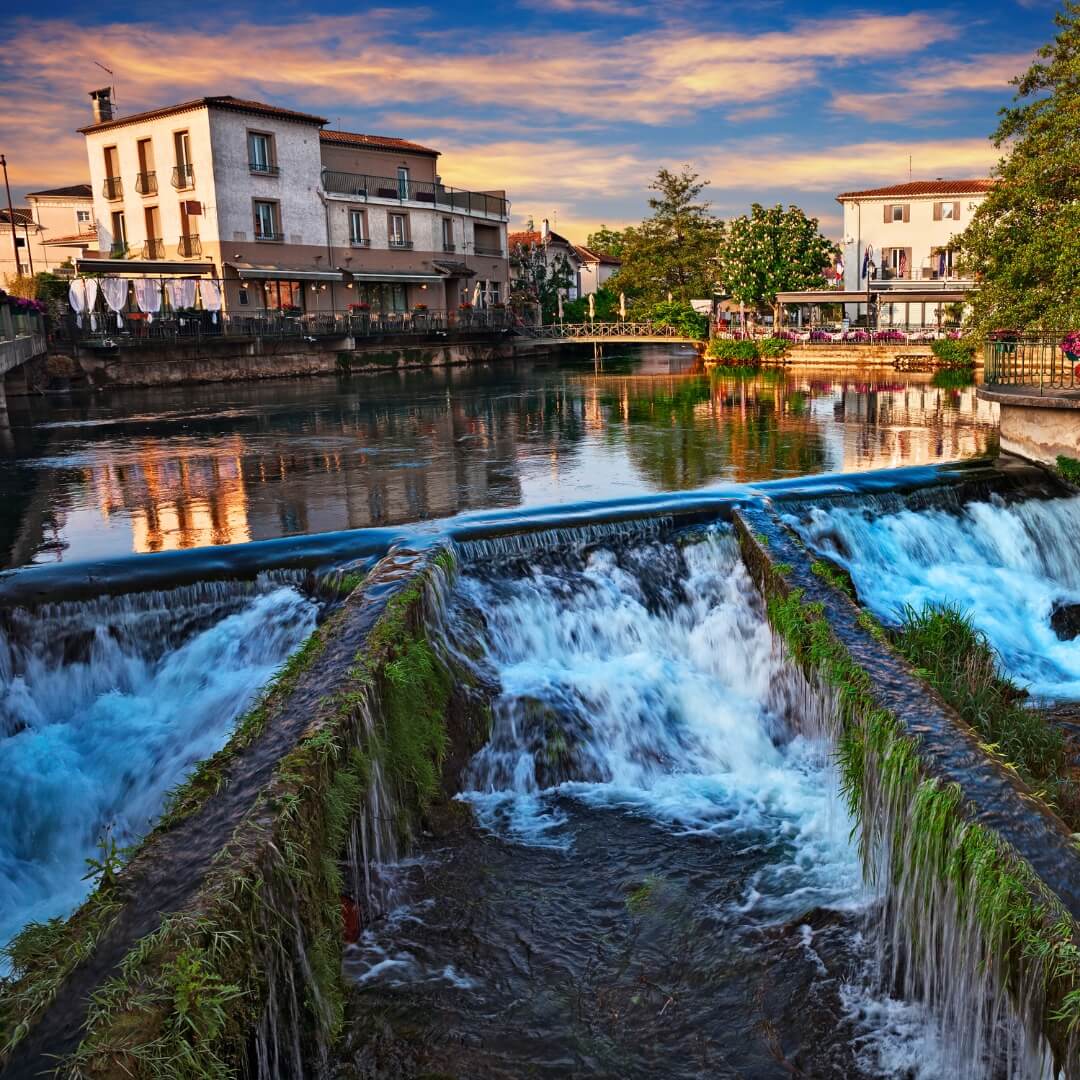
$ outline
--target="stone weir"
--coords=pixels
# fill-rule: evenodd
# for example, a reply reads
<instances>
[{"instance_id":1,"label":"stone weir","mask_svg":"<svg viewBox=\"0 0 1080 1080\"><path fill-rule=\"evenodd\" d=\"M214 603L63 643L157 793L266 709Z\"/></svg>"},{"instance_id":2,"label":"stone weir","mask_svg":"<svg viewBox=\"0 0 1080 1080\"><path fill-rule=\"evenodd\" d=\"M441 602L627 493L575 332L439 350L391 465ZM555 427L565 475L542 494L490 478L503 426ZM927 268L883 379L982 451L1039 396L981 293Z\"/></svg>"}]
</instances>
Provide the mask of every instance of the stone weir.
<instances>
[{"instance_id":1,"label":"stone weir","mask_svg":"<svg viewBox=\"0 0 1080 1080\"><path fill-rule=\"evenodd\" d=\"M6 1080L54 1074L94 1077L319 1076L342 1019L341 961L344 939L380 910L388 897L372 868L394 859L398 845L422 822L452 811L458 771L489 735L490 708L475 679L450 667L435 639L453 558L445 548L428 555L400 554L383 559L298 651L236 727L231 740L173 793L163 818L123 866L104 855L96 889L70 919L30 925L8 948L14 974L0 986L0 1073Z\"/></svg>"},{"instance_id":2,"label":"stone weir","mask_svg":"<svg viewBox=\"0 0 1080 1080\"><path fill-rule=\"evenodd\" d=\"M900 656L887 632L852 597L849 583L827 563L814 559L765 503L738 508L733 515L745 562L761 589L774 630L820 692L834 699L834 733L843 788L860 830L865 873L884 895L885 947L892 952L887 989L927 1003L941 1018L963 1061L978 1062L985 1055L1009 1063L1008 1077L1080 1076L1080 852L1075 837L1035 791Z\"/></svg>"}]
</instances>

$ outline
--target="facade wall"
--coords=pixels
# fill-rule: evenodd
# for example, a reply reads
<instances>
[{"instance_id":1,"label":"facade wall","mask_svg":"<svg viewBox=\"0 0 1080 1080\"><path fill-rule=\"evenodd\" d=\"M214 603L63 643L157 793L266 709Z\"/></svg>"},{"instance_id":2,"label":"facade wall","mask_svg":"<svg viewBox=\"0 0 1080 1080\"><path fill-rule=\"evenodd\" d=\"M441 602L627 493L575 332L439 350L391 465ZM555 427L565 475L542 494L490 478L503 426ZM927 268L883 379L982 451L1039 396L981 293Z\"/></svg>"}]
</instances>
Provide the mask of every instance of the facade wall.
<instances>
[{"instance_id":1,"label":"facade wall","mask_svg":"<svg viewBox=\"0 0 1080 1080\"><path fill-rule=\"evenodd\" d=\"M321 149L323 167L329 170L396 179L398 166L408 167L410 180L434 183L437 172L437 160L434 156L398 151L391 152L365 148L353 148L323 142Z\"/></svg>"},{"instance_id":2,"label":"facade wall","mask_svg":"<svg viewBox=\"0 0 1080 1080\"><path fill-rule=\"evenodd\" d=\"M35 272L54 270L69 259L81 255L82 251L97 246L97 241L91 230L93 219L93 201L76 197L31 197L26 199L35 223L25 229L17 224L19 262L24 273ZM16 263L10 224L0 224L0 287L6 277L16 274ZM49 247L44 244L48 239L70 236L82 232L88 234L85 247ZM79 211L89 215L85 221L79 221Z\"/></svg>"}]
</instances>

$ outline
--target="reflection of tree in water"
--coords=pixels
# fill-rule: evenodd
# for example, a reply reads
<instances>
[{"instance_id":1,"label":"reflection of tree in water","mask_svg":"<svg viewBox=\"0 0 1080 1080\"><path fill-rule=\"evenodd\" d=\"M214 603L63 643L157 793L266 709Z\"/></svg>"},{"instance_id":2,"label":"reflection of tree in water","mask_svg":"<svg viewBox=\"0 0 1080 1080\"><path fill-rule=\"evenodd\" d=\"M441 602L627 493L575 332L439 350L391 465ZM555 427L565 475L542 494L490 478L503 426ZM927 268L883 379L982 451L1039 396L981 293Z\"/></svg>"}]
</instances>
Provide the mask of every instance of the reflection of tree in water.
<instances>
[{"instance_id":1,"label":"reflection of tree in water","mask_svg":"<svg viewBox=\"0 0 1080 1080\"><path fill-rule=\"evenodd\" d=\"M603 388L601 400L610 418L609 439L623 438L632 461L657 488L685 490L722 479L744 481L819 470L827 458L819 424L810 418L805 393L796 389L786 392L779 373L760 373L747 377L683 377L603 380L614 384Z\"/></svg>"}]
</instances>

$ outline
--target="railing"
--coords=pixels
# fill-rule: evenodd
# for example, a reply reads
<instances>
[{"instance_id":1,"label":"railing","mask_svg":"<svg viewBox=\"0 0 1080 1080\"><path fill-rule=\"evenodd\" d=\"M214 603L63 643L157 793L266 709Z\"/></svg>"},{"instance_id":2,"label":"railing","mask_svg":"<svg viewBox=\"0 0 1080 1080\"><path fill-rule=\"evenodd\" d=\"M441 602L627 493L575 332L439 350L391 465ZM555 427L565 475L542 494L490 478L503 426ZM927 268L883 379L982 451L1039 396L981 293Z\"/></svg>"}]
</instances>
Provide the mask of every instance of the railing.
<instances>
[{"instance_id":1,"label":"railing","mask_svg":"<svg viewBox=\"0 0 1080 1080\"><path fill-rule=\"evenodd\" d=\"M388 246L393 249L413 249L413 241L411 240L395 238L390 238Z\"/></svg>"},{"instance_id":2,"label":"railing","mask_svg":"<svg viewBox=\"0 0 1080 1080\"><path fill-rule=\"evenodd\" d=\"M682 331L670 326L658 326L648 321L630 322L597 322L568 324L558 323L532 328L532 336L553 339L587 339L633 337L655 337L685 339L690 340Z\"/></svg>"},{"instance_id":3,"label":"railing","mask_svg":"<svg viewBox=\"0 0 1080 1080\"><path fill-rule=\"evenodd\" d=\"M1050 389L1080 389L1080 356L1070 358L1061 348L1063 332L1046 332L1033 334L1016 335L1016 340L991 340L986 342L984 354L984 382L989 385L1019 385L1037 388L1040 394Z\"/></svg>"},{"instance_id":4,"label":"railing","mask_svg":"<svg viewBox=\"0 0 1080 1080\"><path fill-rule=\"evenodd\" d=\"M145 195L152 195L158 193L158 188L155 170L137 173L135 183L135 191L140 194Z\"/></svg>"},{"instance_id":5,"label":"railing","mask_svg":"<svg viewBox=\"0 0 1080 1080\"><path fill-rule=\"evenodd\" d=\"M103 196L106 200L113 201L120 200L123 196L123 190L122 179L119 177L108 177L104 179L103 188Z\"/></svg>"},{"instance_id":6,"label":"railing","mask_svg":"<svg viewBox=\"0 0 1080 1080\"><path fill-rule=\"evenodd\" d=\"M390 200L420 202L464 213L481 214L506 218L509 213L509 203L507 199L489 194L458 189L426 181L410 180L350 173L331 170L323 170L323 188L327 193L342 195L356 199L380 198Z\"/></svg>"},{"instance_id":7,"label":"railing","mask_svg":"<svg viewBox=\"0 0 1080 1080\"><path fill-rule=\"evenodd\" d=\"M180 235L178 246L178 255L182 257L187 258L198 256L202 254L202 248L199 234Z\"/></svg>"},{"instance_id":8,"label":"railing","mask_svg":"<svg viewBox=\"0 0 1080 1080\"><path fill-rule=\"evenodd\" d=\"M43 317L35 312L16 312L7 304L0 304L0 379L9 370L47 352L47 342Z\"/></svg>"},{"instance_id":9,"label":"railing","mask_svg":"<svg viewBox=\"0 0 1080 1080\"><path fill-rule=\"evenodd\" d=\"M285 237L283 232L275 231L257 230L254 235L255 241L276 242L283 242Z\"/></svg>"},{"instance_id":10,"label":"railing","mask_svg":"<svg viewBox=\"0 0 1080 1080\"><path fill-rule=\"evenodd\" d=\"M123 259L127 258L129 249L126 242L115 242L110 245L110 250L109 257L113 259Z\"/></svg>"},{"instance_id":11,"label":"railing","mask_svg":"<svg viewBox=\"0 0 1080 1080\"><path fill-rule=\"evenodd\" d=\"M474 244L474 253L481 256L502 257L504 253L500 247L491 247L486 245Z\"/></svg>"},{"instance_id":12,"label":"railing","mask_svg":"<svg viewBox=\"0 0 1080 1080\"><path fill-rule=\"evenodd\" d=\"M163 239L159 238L148 238L143 245L143 259L163 259L165 256L165 245Z\"/></svg>"},{"instance_id":13,"label":"railing","mask_svg":"<svg viewBox=\"0 0 1080 1080\"><path fill-rule=\"evenodd\" d=\"M777 338L796 344L838 344L861 345L900 344L929 344L938 339L961 336L957 328L938 328L919 325L897 325L872 329L857 327L845 330L839 327L809 327L800 329L788 327L778 330L771 327L758 327L745 331L733 328L714 332L716 337L729 340Z\"/></svg>"},{"instance_id":14,"label":"railing","mask_svg":"<svg viewBox=\"0 0 1080 1080\"><path fill-rule=\"evenodd\" d=\"M281 171L279 166L255 162L249 162L249 171L253 174L270 176L275 177L279 176Z\"/></svg>"},{"instance_id":15,"label":"railing","mask_svg":"<svg viewBox=\"0 0 1080 1080\"><path fill-rule=\"evenodd\" d=\"M369 237L355 237L350 239L350 247L370 247L371 241Z\"/></svg>"},{"instance_id":16,"label":"railing","mask_svg":"<svg viewBox=\"0 0 1080 1080\"><path fill-rule=\"evenodd\" d=\"M195 182L193 165L189 163L187 164L179 164L173 167L172 174L172 186L179 190L193 187Z\"/></svg>"}]
</instances>

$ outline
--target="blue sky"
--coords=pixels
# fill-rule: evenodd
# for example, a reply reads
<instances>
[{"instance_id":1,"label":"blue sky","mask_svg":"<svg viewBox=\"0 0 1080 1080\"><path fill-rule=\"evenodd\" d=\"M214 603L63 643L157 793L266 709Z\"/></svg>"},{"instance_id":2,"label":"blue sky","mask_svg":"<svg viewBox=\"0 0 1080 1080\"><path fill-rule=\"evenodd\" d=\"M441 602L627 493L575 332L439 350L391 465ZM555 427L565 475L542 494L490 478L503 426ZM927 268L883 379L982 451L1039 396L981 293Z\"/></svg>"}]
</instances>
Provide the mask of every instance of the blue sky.
<instances>
[{"instance_id":1,"label":"blue sky","mask_svg":"<svg viewBox=\"0 0 1080 1080\"><path fill-rule=\"evenodd\" d=\"M184 6L53 1L47 19L17 15L0 66L0 149L8 155L15 193L85 179L85 154L76 127L89 121L87 91L110 80L94 59L115 71L120 110L130 112L214 93L230 93L317 112L347 130L403 136L440 147L442 178L454 186L509 189L516 227L528 216L553 218L575 241L601 222L618 227L645 214L646 185L658 167L689 163L712 181L709 197L723 217L744 212L751 202L796 202L820 217L827 232L838 231L837 191L905 180L922 178L984 176L997 155L987 138L1012 92L1007 80L1026 67L1037 47L1052 38L1055 5L1041 0L911 4L888 8L802 3L603 0L521 0L499 3L359 6L355 4L192 0Z\"/></svg>"}]
</instances>

